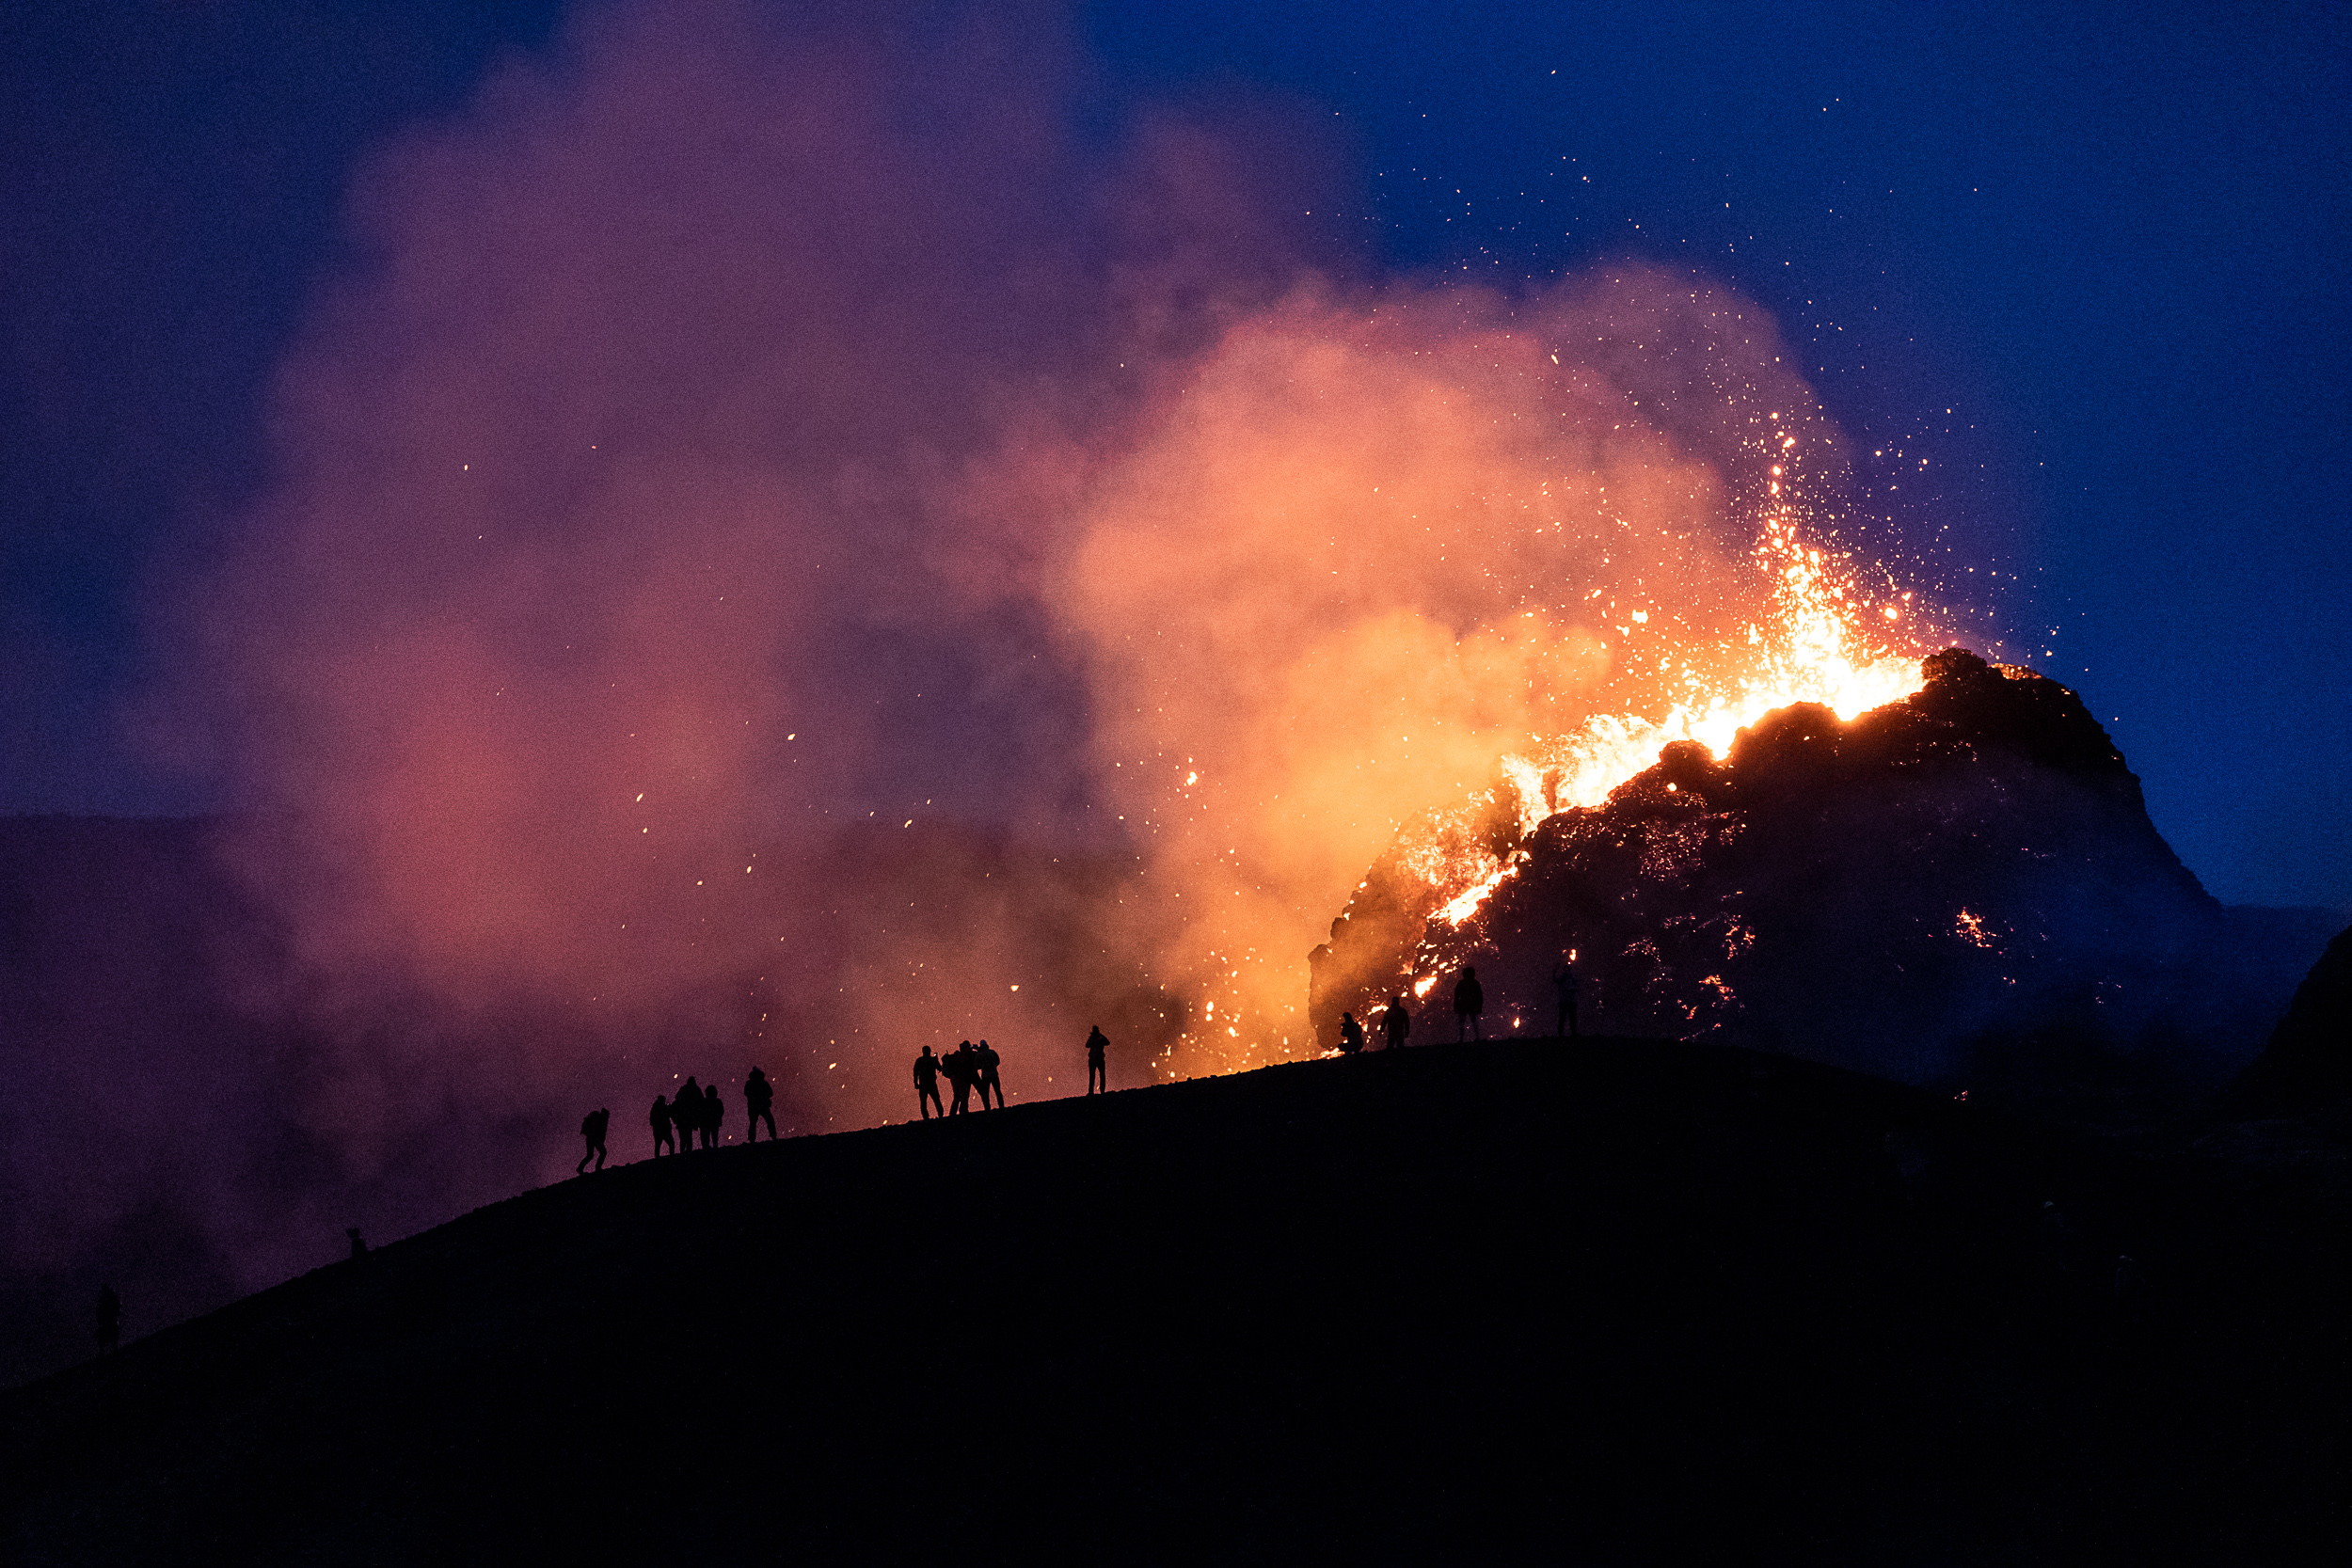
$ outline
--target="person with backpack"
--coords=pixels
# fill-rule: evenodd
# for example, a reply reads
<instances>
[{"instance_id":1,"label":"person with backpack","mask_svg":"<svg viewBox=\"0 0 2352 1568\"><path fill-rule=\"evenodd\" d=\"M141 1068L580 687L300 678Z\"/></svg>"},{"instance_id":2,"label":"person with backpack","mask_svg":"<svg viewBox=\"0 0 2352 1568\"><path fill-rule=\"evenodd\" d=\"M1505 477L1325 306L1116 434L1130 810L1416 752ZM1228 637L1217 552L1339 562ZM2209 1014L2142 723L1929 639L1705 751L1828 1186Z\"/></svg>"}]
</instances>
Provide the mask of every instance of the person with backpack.
<instances>
[{"instance_id":1,"label":"person with backpack","mask_svg":"<svg viewBox=\"0 0 2352 1568\"><path fill-rule=\"evenodd\" d=\"M610 1116L609 1109L600 1108L590 1113L583 1118L580 1131L586 1145L585 1152L576 1168L576 1175L586 1174L591 1160L595 1161L595 1169L601 1170L604 1166L607 1153L606 1137Z\"/></svg>"},{"instance_id":2,"label":"person with backpack","mask_svg":"<svg viewBox=\"0 0 2352 1568\"><path fill-rule=\"evenodd\" d=\"M930 1119L935 1108L944 1118L946 1114L937 1085L943 1063L926 1044L913 1065L914 1083L918 1092L918 1107L923 1120Z\"/></svg>"},{"instance_id":3,"label":"person with backpack","mask_svg":"<svg viewBox=\"0 0 2352 1568\"><path fill-rule=\"evenodd\" d=\"M946 1115L951 1117L969 1113L969 1098L977 1071L972 1044L966 1039L943 1058L942 1065L953 1091L951 1103Z\"/></svg>"},{"instance_id":4,"label":"person with backpack","mask_svg":"<svg viewBox=\"0 0 2352 1568\"><path fill-rule=\"evenodd\" d=\"M773 1093L772 1087L760 1068L755 1066L750 1070L743 1087L747 1123L747 1142L755 1141L758 1123L765 1119L771 1141L777 1141L777 1133L771 1111Z\"/></svg>"},{"instance_id":5,"label":"person with backpack","mask_svg":"<svg viewBox=\"0 0 2352 1568\"><path fill-rule=\"evenodd\" d=\"M1410 1022L1404 996L1397 994L1391 997L1384 1014L1383 1024L1387 1049L1393 1050L1406 1046Z\"/></svg>"},{"instance_id":6,"label":"person with backpack","mask_svg":"<svg viewBox=\"0 0 2352 1568\"><path fill-rule=\"evenodd\" d=\"M1484 1006L1483 990L1476 976L1474 967L1465 965L1454 992L1454 1009L1457 1019L1457 1042L1468 1039L1483 1039L1482 1022Z\"/></svg>"},{"instance_id":7,"label":"person with backpack","mask_svg":"<svg viewBox=\"0 0 2352 1568\"><path fill-rule=\"evenodd\" d=\"M658 1159L666 1146L673 1155L678 1151L673 1133L675 1113L665 1097L658 1095L650 1110L649 1118L654 1137L654 1157Z\"/></svg>"},{"instance_id":8,"label":"person with backpack","mask_svg":"<svg viewBox=\"0 0 2352 1568\"><path fill-rule=\"evenodd\" d=\"M993 1091L994 1098L994 1108L1004 1109L1004 1101L999 1073L1000 1055L983 1039L978 1042L975 1055L980 1105L983 1110L990 1108L990 1098Z\"/></svg>"},{"instance_id":9,"label":"person with backpack","mask_svg":"<svg viewBox=\"0 0 2352 1568\"><path fill-rule=\"evenodd\" d=\"M672 1098L672 1116L675 1126L680 1152L692 1151L696 1147L696 1136L703 1126L705 1112L703 1091L694 1078L690 1075Z\"/></svg>"}]
</instances>

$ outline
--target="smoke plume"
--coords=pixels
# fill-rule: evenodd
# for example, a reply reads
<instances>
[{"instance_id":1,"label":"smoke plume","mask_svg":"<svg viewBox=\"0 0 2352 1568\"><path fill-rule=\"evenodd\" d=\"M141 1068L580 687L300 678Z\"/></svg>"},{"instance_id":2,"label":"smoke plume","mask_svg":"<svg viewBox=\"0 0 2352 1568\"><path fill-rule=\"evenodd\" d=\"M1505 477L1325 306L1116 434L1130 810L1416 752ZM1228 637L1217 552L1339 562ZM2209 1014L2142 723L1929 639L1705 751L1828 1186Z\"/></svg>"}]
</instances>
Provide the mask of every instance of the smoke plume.
<instances>
[{"instance_id":1,"label":"smoke plume","mask_svg":"<svg viewBox=\"0 0 2352 1568\"><path fill-rule=\"evenodd\" d=\"M680 0L589 10L548 57L510 63L466 113L382 150L352 193L349 263L322 291L275 398L275 481L164 624L179 670L144 719L150 735L246 802L226 857L278 936L233 975L241 1006L288 1041L290 1115L353 1191L401 1191L381 1227L405 1229L508 1183L567 1174L580 1110L611 1104L620 1156L642 1153L644 1104L687 1071L733 1086L754 1061L780 1082L779 1121L803 1132L907 1117L914 1050L990 1037L1016 1100L1066 1092L1089 1022L1113 1035L1115 1082L1301 1053L1307 953L1401 820L1483 780L1504 746L1671 697L1676 674L1628 625L1721 640L1757 610L1749 552L1766 427L1801 433L1823 493L1836 488L1839 444L1756 307L1700 277L1622 267L1517 294L1372 276L1303 216L1351 200L1350 177L1308 111L1273 101L1139 110L1113 134L1082 126L1088 66L1053 17L920 10L786 22L753 5ZM466 1176L445 1193L414 1173L462 1142Z\"/></svg>"}]
</instances>

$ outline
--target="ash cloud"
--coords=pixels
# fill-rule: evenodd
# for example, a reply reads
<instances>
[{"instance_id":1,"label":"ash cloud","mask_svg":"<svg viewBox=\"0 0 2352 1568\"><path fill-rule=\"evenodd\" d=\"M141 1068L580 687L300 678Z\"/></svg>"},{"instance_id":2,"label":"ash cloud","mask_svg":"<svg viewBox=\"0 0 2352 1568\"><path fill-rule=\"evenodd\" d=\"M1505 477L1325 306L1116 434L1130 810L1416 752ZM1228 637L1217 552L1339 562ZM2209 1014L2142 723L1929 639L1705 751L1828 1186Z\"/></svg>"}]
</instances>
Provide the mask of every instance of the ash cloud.
<instances>
[{"instance_id":1,"label":"ash cloud","mask_svg":"<svg viewBox=\"0 0 2352 1568\"><path fill-rule=\"evenodd\" d=\"M354 188L351 264L323 291L275 398L276 480L201 582L160 615L179 668L141 716L149 743L232 785L246 808L220 853L273 935L230 967L237 1007L278 1039L272 1103L302 1146L308 1189L362 1195L392 1233L570 1167L580 1110L611 1104L619 1154L642 1153L644 1104L677 1072L735 1083L753 1060L781 1081L780 1121L806 1132L906 1116L905 1057L969 1035L996 1040L1016 1099L1063 1093L1089 1022L1120 1040L1125 1077L1232 1065L1224 1024L1274 1043L1305 999L1306 954L1402 817L1483 774L1500 744L1656 698L1664 673L1632 665L1606 610L1638 598L1712 636L1740 617L1757 426L1769 410L1804 431L1828 490L1842 450L1755 306L1695 277L1622 267L1520 296L1367 276L1301 219L1348 199L1343 160L1308 112L1273 101L1139 111L1112 137L1074 132L1089 67L1053 13L873 11L791 20L718 0L590 9L548 57L506 66L466 114L384 149ZM251 1285L285 1261L241 1240L291 1212L270 1178L192 1214Z\"/></svg>"}]
</instances>

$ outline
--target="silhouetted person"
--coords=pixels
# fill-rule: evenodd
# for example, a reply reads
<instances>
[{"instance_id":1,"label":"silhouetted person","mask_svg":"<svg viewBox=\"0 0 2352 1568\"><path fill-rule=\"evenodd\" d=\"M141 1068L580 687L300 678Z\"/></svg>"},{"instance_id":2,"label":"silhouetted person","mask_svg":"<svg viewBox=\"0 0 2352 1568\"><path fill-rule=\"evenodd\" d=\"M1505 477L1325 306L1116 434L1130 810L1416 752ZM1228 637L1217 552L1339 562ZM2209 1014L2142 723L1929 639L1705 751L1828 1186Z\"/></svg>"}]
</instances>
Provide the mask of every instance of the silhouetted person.
<instances>
[{"instance_id":1,"label":"silhouetted person","mask_svg":"<svg viewBox=\"0 0 2352 1568\"><path fill-rule=\"evenodd\" d=\"M1343 1053L1351 1055L1361 1052L1365 1045L1365 1033L1360 1023L1354 1019L1352 1012L1343 1011L1340 1034L1340 1050Z\"/></svg>"},{"instance_id":2,"label":"silhouetted person","mask_svg":"<svg viewBox=\"0 0 2352 1568\"><path fill-rule=\"evenodd\" d=\"M725 1107L716 1085L705 1088L703 1096L703 1114L701 1121L702 1145L706 1149L719 1146Z\"/></svg>"},{"instance_id":3,"label":"silhouetted person","mask_svg":"<svg viewBox=\"0 0 2352 1568\"><path fill-rule=\"evenodd\" d=\"M983 1038L977 1045L975 1059L978 1073L979 1097L982 1109L990 1109L990 1097L993 1093L995 1108L1004 1108L1004 1101L999 1073L1000 1055Z\"/></svg>"},{"instance_id":4,"label":"silhouetted person","mask_svg":"<svg viewBox=\"0 0 2352 1568\"><path fill-rule=\"evenodd\" d=\"M948 1078L953 1092L951 1103L946 1114L951 1117L969 1113L969 1096L977 1071L971 1042L965 1039L943 1059L943 1068Z\"/></svg>"},{"instance_id":5,"label":"silhouetted person","mask_svg":"<svg viewBox=\"0 0 2352 1568\"><path fill-rule=\"evenodd\" d=\"M1109 1041L1097 1025L1092 1025L1086 1045L1088 1056L1088 1096L1099 1091L1107 1093L1106 1049Z\"/></svg>"},{"instance_id":6,"label":"silhouetted person","mask_svg":"<svg viewBox=\"0 0 2352 1568\"><path fill-rule=\"evenodd\" d=\"M1383 1024L1388 1050L1401 1048L1406 1044L1410 1025L1410 1020L1403 995L1391 995L1384 1014Z\"/></svg>"},{"instance_id":7,"label":"silhouetted person","mask_svg":"<svg viewBox=\"0 0 2352 1568\"><path fill-rule=\"evenodd\" d=\"M679 1152L691 1151L696 1146L696 1138L704 1124L705 1110L702 1091L695 1079L690 1075L683 1085L672 1098L672 1115L676 1129Z\"/></svg>"},{"instance_id":8,"label":"silhouetted person","mask_svg":"<svg viewBox=\"0 0 2352 1568\"><path fill-rule=\"evenodd\" d=\"M1466 1039L1483 1039L1482 1021L1484 1006L1483 990L1476 977L1474 967L1465 965L1454 992L1454 1009L1457 1019L1457 1042Z\"/></svg>"},{"instance_id":9,"label":"silhouetted person","mask_svg":"<svg viewBox=\"0 0 2352 1568\"><path fill-rule=\"evenodd\" d=\"M654 1137L654 1157L658 1159L666 1146L673 1154L678 1151L673 1134L675 1112L665 1097L658 1095L650 1110L649 1118Z\"/></svg>"},{"instance_id":10,"label":"silhouetted person","mask_svg":"<svg viewBox=\"0 0 2352 1568\"><path fill-rule=\"evenodd\" d=\"M1581 1038L1578 1017L1578 985L1572 958L1565 958L1555 965L1552 976L1557 1001L1556 1037L1565 1039Z\"/></svg>"},{"instance_id":11,"label":"silhouetted person","mask_svg":"<svg viewBox=\"0 0 2352 1568\"><path fill-rule=\"evenodd\" d=\"M352 1259L356 1259L365 1257L370 1250L358 1227L347 1227L347 1235L350 1244Z\"/></svg>"},{"instance_id":12,"label":"silhouetted person","mask_svg":"<svg viewBox=\"0 0 2352 1568\"><path fill-rule=\"evenodd\" d=\"M110 1284L102 1284L96 1309L96 1323L99 1352L102 1355L114 1352L119 1346L120 1313L119 1300Z\"/></svg>"},{"instance_id":13,"label":"silhouetted person","mask_svg":"<svg viewBox=\"0 0 2352 1568\"><path fill-rule=\"evenodd\" d=\"M609 1109L600 1108L585 1116L580 1129L586 1147L581 1160L576 1167L576 1175L585 1174L592 1159L597 1171L603 1168L607 1155L606 1139L610 1117Z\"/></svg>"},{"instance_id":14,"label":"silhouetted person","mask_svg":"<svg viewBox=\"0 0 2352 1568\"><path fill-rule=\"evenodd\" d=\"M942 1063L927 1044L913 1064L914 1082L918 1093L918 1105L922 1119L930 1120L935 1108L944 1117L946 1112L937 1087Z\"/></svg>"},{"instance_id":15,"label":"silhouetted person","mask_svg":"<svg viewBox=\"0 0 2352 1568\"><path fill-rule=\"evenodd\" d=\"M747 1123L747 1142L755 1141L757 1125L765 1119L772 1142L778 1138L771 1112L773 1089L761 1069L753 1067L743 1085Z\"/></svg>"}]
</instances>

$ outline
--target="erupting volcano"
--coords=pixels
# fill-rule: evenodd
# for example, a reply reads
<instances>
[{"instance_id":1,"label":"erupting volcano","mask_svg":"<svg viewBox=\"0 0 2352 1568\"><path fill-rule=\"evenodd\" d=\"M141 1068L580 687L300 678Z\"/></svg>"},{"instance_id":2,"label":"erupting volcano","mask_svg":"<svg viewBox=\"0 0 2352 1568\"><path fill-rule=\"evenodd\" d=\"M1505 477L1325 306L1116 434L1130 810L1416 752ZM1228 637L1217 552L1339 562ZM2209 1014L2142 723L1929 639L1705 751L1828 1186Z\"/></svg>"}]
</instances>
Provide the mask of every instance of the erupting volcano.
<instances>
[{"instance_id":1,"label":"erupting volcano","mask_svg":"<svg viewBox=\"0 0 2352 1568\"><path fill-rule=\"evenodd\" d=\"M1554 966L1573 953L1586 1006L1610 1033L1728 1038L1930 1083L1989 1074L2011 1083L2107 1058L2209 1076L2238 1062L2171 1060L2190 1035L2225 1038L2243 1014L2223 912L2154 831L2125 760L2073 691L2034 673L1951 648L1922 660L1916 690L1851 718L1820 702L1795 702L1743 726L1719 757L1703 740L1677 737L1598 803L1528 799L1508 770L1478 806L1420 824L1375 865L1315 957L1311 1012L1320 1039L1335 1039L1343 1009L1367 1014L1402 990L1442 1011L1453 974L1467 962L1482 971L1490 1030L1550 1033ZM1457 895L1461 865L1497 867Z\"/></svg>"},{"instance_id":2,"label":"erupting volcano","mask_svg":"<svg viewBox=\"0 0 2352 1568\"><path fill-rule=\"evenodd\" d=\"M1628 641L1627 662L1654 669L1686 694L1659 720L1630 714L1595 716L1578 732L1552 737L1531 736L1532 748L1501 756L1492 786L1455 806L1432 812L1410 826L1400 839L1399 858L1438 897L1437 918L1459 927L1521 862L1502 848L1490 825L1498 809L1514 818L1522 837L1563 810L1598 805L1670 744L1692 741L1721 756L1738 732L1776 709L1801 703L1824 705L1843 721L1916 691L1922 681L1917 652L1898 651L1912 594L1902 593L1872 605L1857 589L1845 562L1806 545L1785 503L1767 521L1754 558L1769 587L1769 610L1734 641L1661 643L1654 649L1633 640L1653 622L1678 619L1650 607L1607 607L1624 617L1615 631ZM1773 463L1771 494L1784 494L1786 464ZM1794 437L1775 436L1776 455L1795 445Z\"/></svg>"}]
</instances>

